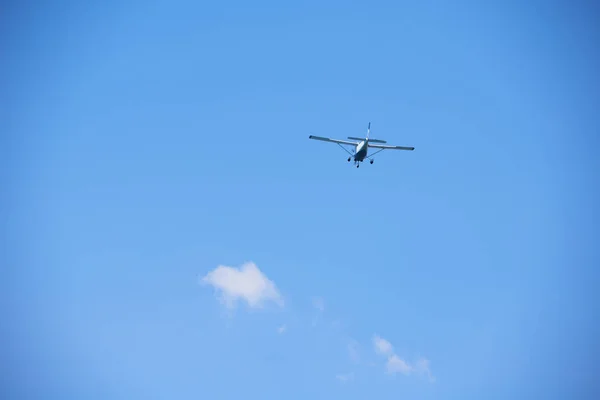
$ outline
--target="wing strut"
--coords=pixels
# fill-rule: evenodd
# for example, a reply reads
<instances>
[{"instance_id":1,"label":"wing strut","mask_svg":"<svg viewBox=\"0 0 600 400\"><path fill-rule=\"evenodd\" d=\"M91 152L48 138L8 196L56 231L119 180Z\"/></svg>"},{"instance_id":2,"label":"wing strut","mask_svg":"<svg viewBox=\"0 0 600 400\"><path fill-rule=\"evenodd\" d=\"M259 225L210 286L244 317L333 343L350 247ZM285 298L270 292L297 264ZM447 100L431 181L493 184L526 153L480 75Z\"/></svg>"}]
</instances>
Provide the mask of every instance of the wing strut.
<instances>
[{"instance_id":1,"label":"wing strut","mask_svg":"<svg viewBox=\"0 0 600 400\"><path fill-rule=\"evenodd\" d=\"M350 152L347 148L343 147L342 144L338 143L337 142L338 146L339 146L345 151L352 156L354 156L354 154Z\"/></svg>"},{"instance_id":2,"label":"wing strut","mask_svg":"<svg viewBox=\"0 0 600 400\"><path fill-rule=\"evenodd\" d=\"M372 157L376 154L386 149L381 149L373 153L368 155L366 158L371 159L371 157Z\"/></svg>"}]
</instances>

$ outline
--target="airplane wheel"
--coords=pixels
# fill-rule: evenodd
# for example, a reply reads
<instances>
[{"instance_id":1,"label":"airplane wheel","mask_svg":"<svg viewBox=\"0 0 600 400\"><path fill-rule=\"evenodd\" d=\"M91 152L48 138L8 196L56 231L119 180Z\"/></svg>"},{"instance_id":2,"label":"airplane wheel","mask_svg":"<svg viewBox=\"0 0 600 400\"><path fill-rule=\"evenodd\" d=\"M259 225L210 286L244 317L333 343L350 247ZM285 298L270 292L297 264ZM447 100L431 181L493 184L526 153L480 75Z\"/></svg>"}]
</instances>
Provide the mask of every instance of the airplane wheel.
<instances>
[{"instance_id":1,"label":"airplane wheel","mask_svg":"<svg viewBox=\"0 0 600 400\"><path fill-rule=\"evenodd\" d=\"M350 156L347 160L349 163L351 160Z\"/></svg>"},{"instance_id":2,"label":"airplane wheel","mask_svg":"<svg viewBox=\"0 0 600 400\"><path fill-rule=\"evenodd\" d=\"M372 161L371 159L370 164L373 164L373 160Z\"/></svg>"}]
</instances>

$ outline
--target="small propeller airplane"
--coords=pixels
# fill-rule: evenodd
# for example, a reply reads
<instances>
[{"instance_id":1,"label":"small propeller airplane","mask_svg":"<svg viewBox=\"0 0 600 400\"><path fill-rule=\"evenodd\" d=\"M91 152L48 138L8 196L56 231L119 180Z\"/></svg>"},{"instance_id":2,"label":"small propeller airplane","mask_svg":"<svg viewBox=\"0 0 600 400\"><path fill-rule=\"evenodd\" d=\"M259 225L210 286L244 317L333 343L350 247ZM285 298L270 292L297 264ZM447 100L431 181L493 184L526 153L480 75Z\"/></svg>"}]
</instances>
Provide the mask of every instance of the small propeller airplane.
<instances>
[{"instance_id":1,"label":"small propeller airplane","mask_svg":"<svg viewBox=\"0 0 600 400\"><path fill-rule=\"evenodd\" d=\"M370 123L369 121L366 138L348 137L348 139L359 141L355 142L310 135L308 139L318 140L328 142L336 143L350 155L347 160L349 163L353 158L357 169L365 159L369 159L371 165L375 161L372 157L376 154L384 150L394 149L395 150L407 150L412 151L415 147L395 146L385 145L387 142L383 140L369 138L370 134ZM368 148L380 149L369 156L368 154ZM354 146L353 153L341 145L349 145Z\"/></svg>"}]
</instances>

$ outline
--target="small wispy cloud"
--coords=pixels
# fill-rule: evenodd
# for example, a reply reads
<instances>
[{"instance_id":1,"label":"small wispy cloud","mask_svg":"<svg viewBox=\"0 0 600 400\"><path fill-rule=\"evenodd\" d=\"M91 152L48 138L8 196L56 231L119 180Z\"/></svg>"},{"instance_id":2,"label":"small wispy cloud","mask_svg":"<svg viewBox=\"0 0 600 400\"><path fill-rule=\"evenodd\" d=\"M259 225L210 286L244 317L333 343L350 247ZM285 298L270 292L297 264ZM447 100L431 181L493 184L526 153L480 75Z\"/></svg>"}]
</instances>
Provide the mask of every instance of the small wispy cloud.
<instances>
[{"instance_id":1,"label":"small wispy cloud","mask_svg":"<svg viewBox=\"0 0 600 400\"><path fill-rule=\"evenodd\" d=\"M416 363L414 368L415 372L416 372L423 375L427 375L428 378L430 382L435 382L435 378L431 373L429 365L430 365L430 361L429 360L424 358L420 358Z\"/></svg>"},{"instance_id":2,"label":"small wispy cloud","mask_svg":"<svg viewBox=\"0 0 600 400\"><path fill-rule=\"evenodd\" d=\"M320 316L324 311L325 309L324 301L323 301L322 297L313 297L312 302L313 306L317 311L317 315L313 318L312 322L312 326L316 326Z\"/></svg>"},{"instance_id":3,"label":"small wispy cloud","mask_svg":"<svg viewBox=\"0 0 600 400\"><path fill-rule=\"evenodd\" d=\"M278 327L277 331L279 334L283 334L287 329L287 327L285 324Z\"/></svg>"},{"instance_id":4,"label":"small wispy cloud","mask_svg":"<svg viewBox=\"0 0 600 400\"><path fill-rule=\"evenodd\" d=\"M346 374L337 374L336 377L337 380L344 383L349 381L353 379L354 378L354 374L353 373L350 373Z\"/></svg>"},{"instance_id":5,"label":"small wispy cloud","mask_svg":"<svg viewBox=\"0 0 600 400\"><path fill-rule=\"evenodd\" d=\"M341 320L337 319L336 319L331 322L331 327L334 329L340 329L342 328L342 324Z\"/></svg>"},{"instance_id":6,"label":"small wispy cloud","mask_svg":"<svg viewBox=\"0 0 600 400\"><path fill-rule=\"evenodd\" d=\"M349 356L352 362L357 363L358 363L360 359L359 352L358 342L350 338L347 348Z\"/></svg>"},{"instance_id":7,"label":"small wispy cloud","mask_svg":"<svg viewBox=\"0 0 600 400\"><path fill-rule=\"evenodd\" d=\"M266 277L254 263L248 262L237 268L221 265L211 271L201 279L202 284L211 285L219 295L220 300L225 304L227 308L234 308L238 301L244 301L252 308L262 308L266 302L272 302L281 307L284 305L283 299L276 286L271 280Z\"/></svg>"},{"instance_id":8,"label":"small wispy cloud","mask_svg":"<svg viewBox=\"0 0 600 400\"><path fill-rule=\"evenodd\" d=\"M373 342L376 353L387 358L385 366L386 372L393 375L400 373L407 376L414 373L421 375L427 375L430 381L434 383L435 379L431 373L428 360L424 358L420 358L414 365L399 357L394 351L394 349L390 342L376 335L373 338Z\"/></svg>"},{"instance_id":9,"label":"small wispy cloud","mask_svg":"<svg viewBox=\"0 0 600 400\"><path fill-rule=\"evenodd\" d=\"M325 307L324 304L324 300L321 298L323 297L313 297L313 301L312 302L314 307L321 312L323 312Z\"/></svg>"}]
</instances>

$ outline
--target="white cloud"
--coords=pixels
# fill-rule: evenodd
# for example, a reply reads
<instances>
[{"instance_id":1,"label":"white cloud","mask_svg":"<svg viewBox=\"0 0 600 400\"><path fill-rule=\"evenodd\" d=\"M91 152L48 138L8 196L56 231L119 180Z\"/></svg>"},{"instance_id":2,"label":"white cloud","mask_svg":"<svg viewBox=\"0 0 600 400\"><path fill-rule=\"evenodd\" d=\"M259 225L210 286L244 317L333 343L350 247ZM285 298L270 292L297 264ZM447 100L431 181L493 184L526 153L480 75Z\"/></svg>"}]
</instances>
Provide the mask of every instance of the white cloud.
<instances>
[{"instance_id":1,"label":"white cloud","mask_svg":"<svg viewBox=\"0 0 600 400\"><path fill-rule=\"evenodd\" d=\"M389 355L393 352L393 348L390 342L382 338L377 335L376 334L373 338L373 342L375 347L375 351L379 354L385 355Z\"/></svg>"},{"instance_id":2,"label":"white cloud","mask_svg":"<svg viewBox=\"0 0 600 400\"><path fill-rule=\"evenodd\" d=\"M413 365L395 354L392 344L388 341L376 335L375 334L373 341L376 353L385 356L387 359L385 366L386 372L389 374L395 374L400 373L408 376L414 373L421 375L427 375L430 381L434 383L435 379L431 374L429 363L429 359L421 358Z\"/></svg>"},{"instance_id":3,"label":"white cloud","mask_svg":"<svg viewBox=\"0 0 600 400\"><path fill-rule=\"evenodd\" d=\"M388 358L386 365L386 369L388 373L393 374L397 373L401 373L405 375L409 375L413 369L408 363L397 356L398 355L393 354Z\"/></svg>"},{"instance_id":4,"label":"white cloud","mask_svg":"<svg viewBox=\"0 0 600 400\"><path fill-rule=\"evenodd\" d=\"M284 333L287 329L286 325L285 324L281 326L277 329L277 330L279 334L280 334Z\"/></svg>"},{"instance_id":5,"label":"white cloud","mask_svg":"<svg viewBox=\"0 0 600 400\"><path fill-rule=\"evenodd\" d=\"M244 300L251 308L260 308L267 302L273 302L282 308L284 303L282 297L274 283L265 276L253 262L244 263L239 269L233 267L223 266L219 266L202 278L202 283L212 285L220 295L220 298L228 308L234 308L238 300Z\"/></svg>"},{"instance_id":6,"label":"white cloud","mask_svg":"<svg viewBox=\"0 0 600 400\"><path fill-rule=\"evenodd\" d=\"M338 374L336 375L336 379L342 382L346 382L353 379L354 375L353 373L349 373L347 374Z\"/></svg>"}]
</instances>

